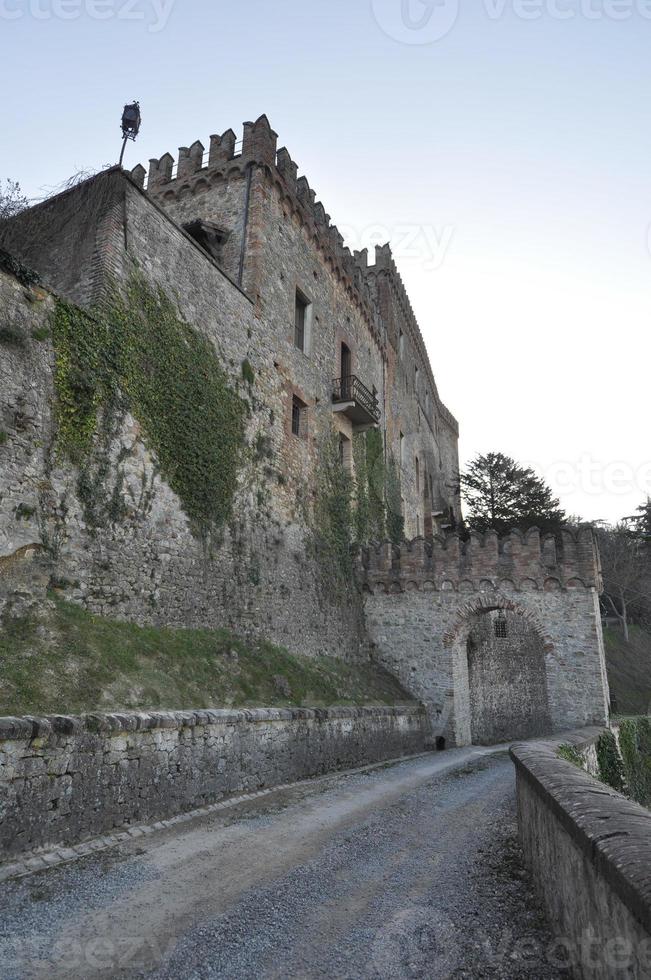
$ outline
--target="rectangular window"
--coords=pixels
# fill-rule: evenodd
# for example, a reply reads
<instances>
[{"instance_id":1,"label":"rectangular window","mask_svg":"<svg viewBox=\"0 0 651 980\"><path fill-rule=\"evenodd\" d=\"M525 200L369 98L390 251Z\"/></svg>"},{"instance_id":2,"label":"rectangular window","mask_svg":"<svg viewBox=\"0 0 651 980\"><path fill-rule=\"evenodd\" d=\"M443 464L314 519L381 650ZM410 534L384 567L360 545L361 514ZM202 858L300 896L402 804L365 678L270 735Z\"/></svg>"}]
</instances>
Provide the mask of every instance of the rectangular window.
<instances>
[{"instance_id":1,"label":"rectangular window","mask_svg":"<svg viewBox=\"0 0 651 980\"><path fill-rule=\"evenodd\" d=\"M305 418L304 414L306 406L304 404L298 397L293 396L292 401L292 409L291 426L292 434L297 437L301 437L304 435L305 425Z\"/></svg>"},{"instance_id":2,"label":"rectangular window","mask_svg":"<svg viewBox=\"0 0 651 980\"><path fill-rule=\"evenodd\" d=\"M400 464L404 466L404 436L402 432L400 432L399 452L399 456Z\"/></svg>"},{"instance_id":3,"label":"rectangular window","mask_svg":"<svg viewBox=\"0 0 651 980\"><path fill-rule=\"evenodd\" d=\"M352 474L353 468L352 441L342 434L340 434L339 448L340 454L340 462L342 466L347 472Z\"/></svg>"},{"instance_id":4,"label":"rectangular window","mask_svg":"<svg viewBox=\"0 0 651 980\"><path fill-rule=\"evenodd\" d=\"M415 457L415 468L416 488L416 492L420 494L420 466L418 457Z\"/></svg>"},{"instance_id":5,"label":"rectangular window","mask_svg":"<svg viewBox=\"0 0 651 980\"><path fill-rule=\"evenodd\" d=\"M404 355L404 335L401 330L399 333L399 357L402 359Z\"/></svg>"},{"instance_id":6,"label":"rectangular window","mask_svg":"<svg viewBox=\"0 0 651 980\"><path fill-rule=\"evenodd\" d=\"M305 353L306 345L306 332L309 304L305 297L297 290L295 301L295 318L294 341L296 347Z\"/></svg>"}]
</instances>

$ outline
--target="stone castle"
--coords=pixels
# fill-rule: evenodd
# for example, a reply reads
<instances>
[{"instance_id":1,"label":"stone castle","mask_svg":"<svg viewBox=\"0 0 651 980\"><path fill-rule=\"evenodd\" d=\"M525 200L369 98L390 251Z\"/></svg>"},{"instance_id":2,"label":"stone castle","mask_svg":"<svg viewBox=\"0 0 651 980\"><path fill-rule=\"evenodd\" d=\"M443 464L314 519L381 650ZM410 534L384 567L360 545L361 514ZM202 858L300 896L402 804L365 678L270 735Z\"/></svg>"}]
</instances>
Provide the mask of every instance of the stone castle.
<instances>
[{"instance_id":1,"label":"stone castle","mask_svg":"<svg viewBox=\"0 0 651 980\"><path fill-rule=\"evenodd\" d=\"M7 322L30 342L1 345L0 562L46 550L71 599L99 613L155 624L224 627L279 643L298 653L375 658L397 674L406 689L425 703L437 734L449 742L489 741L605 721L608 697L598 605L599 563L591 530L541 541L536 531L499 542L493 534L463 544L453 532L459 518L457 421L441 401L422 336L388 244L377 248L373 265L365 251L352 253L264 116L245 125L241 143L232 129L179 150L177 164L169 153L127 173L114 167L15 217L0 235L0 245L16 264L0 272L0 300ZM180 423L169 448L169 426L156 428L150 402L119 400L109 414L97 366L90 355L72 372L78 351L48 336L48 325L63 305L85 311L92 331L116 295L132 297L135 280L147 293L140 316L174 307L188 344L208 342L206 361L218 360L235 405L243 406L241 442L223 464L236 474L222 521L199 534L179 474L192 452L192 433ZM324 499L337 514L336 488L322 486L331 454L352 485L357 559L347 582L347 556L320 526ZM82 456L63 452L58 438L66 396L85 406L92 436ZM154 380L167 375L150 349L140 368ZM34 285L25 270L36 270L43 287ZM198 418L206 426L211 405Z\"/></svg>"}]
</instances>

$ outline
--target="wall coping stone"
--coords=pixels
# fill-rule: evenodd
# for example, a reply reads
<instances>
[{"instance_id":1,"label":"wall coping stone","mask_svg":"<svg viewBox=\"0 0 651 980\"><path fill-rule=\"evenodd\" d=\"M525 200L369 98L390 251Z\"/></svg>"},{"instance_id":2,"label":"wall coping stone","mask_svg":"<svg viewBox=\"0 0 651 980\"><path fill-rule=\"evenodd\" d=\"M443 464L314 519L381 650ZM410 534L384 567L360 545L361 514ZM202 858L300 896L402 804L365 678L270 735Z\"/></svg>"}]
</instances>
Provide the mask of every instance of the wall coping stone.
<instances>
[{"instance_id":1,"label":"wall coping stone","mask_svg":"<svg viewBox=\"0 0 651 980\"><path fill-rule=\"evenodd\" d=\"M509 751L518 775L525 779L552 813L580 850L609 884L634 917L651 935L651 811L626 798L573 764L557 756L558 745L565 744L584 747L595 742L605 728L590 728L558 736L548 740L514 744Z\"/></svg>"},{"instance_id":2,"label":"wall coping stone","mask_svg":"<svg viewBox=\"0 0 651 980\"><path fill-rule=\"evenodd\" d=\"M214 725L242 725L286 721L357 719L385 716L412 716L422 714L425 709L420 703L392 705L336 706L325 708L306 708L302 707L272 708L206 709L200 710L103 713L90 713L79 716L57 715L42 716L0 717L0 741L28 741L53 735L76 735L82 733L108 733L112 734Z\"/></svg>"}]
</instances>

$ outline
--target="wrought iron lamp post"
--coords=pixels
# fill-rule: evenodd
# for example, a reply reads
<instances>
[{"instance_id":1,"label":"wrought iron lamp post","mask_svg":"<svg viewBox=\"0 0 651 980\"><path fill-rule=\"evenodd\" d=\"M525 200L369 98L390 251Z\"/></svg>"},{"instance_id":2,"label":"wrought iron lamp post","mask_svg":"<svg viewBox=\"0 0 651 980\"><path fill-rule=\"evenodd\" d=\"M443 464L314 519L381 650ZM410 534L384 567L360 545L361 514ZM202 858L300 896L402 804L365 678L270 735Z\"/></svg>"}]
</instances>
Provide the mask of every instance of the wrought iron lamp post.
<instances>
[{"instance_id":1,"label":"wrought iron lamp post","mask_svg":"<svg viewBox=\"0 0 651 980\"><path fill-rule=\"evenodd\" d=\"M141 117L139 104L136 100L134 103L126 105L124 107L121 123L123 138L122 150L120 155L119 166L122 167L123 158L126 146L128 140L135 140L139 132L141 123Z\"/></svg>"}]
</instances>

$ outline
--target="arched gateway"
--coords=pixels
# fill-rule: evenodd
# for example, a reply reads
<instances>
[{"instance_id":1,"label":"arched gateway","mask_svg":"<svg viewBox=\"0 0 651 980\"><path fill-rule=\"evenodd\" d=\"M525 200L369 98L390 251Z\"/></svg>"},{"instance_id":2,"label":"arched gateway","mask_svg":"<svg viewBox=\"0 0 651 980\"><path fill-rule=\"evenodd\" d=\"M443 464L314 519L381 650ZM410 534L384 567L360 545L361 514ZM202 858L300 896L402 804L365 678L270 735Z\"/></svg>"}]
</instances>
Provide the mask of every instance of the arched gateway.
<instances>
[{"instance_id":1,"label":"arched gateway","mask_svg":"<svg viewBox=\"0 0 651 980\"><path fill-rule=\"evenodd\" d=\"M592 530L584 527L576 534L565 530L558 542L552 535L541 540L536 528L524 535L514 532L500 541L491 531L462 543L456 535L427 542L420 538L399 548L383 544L360 555L359 571L366 594L366 615L377 659L398 676L406 689L428 705L435 735L445 737L448 744L489 744L534 736L590 724L602 724L607 718L608 692L598 600L600 581L598 554Z\"/></svg>"}]
</instances>

